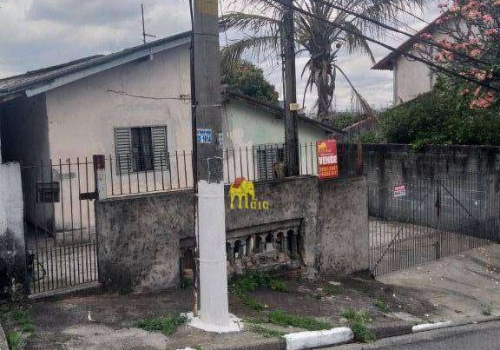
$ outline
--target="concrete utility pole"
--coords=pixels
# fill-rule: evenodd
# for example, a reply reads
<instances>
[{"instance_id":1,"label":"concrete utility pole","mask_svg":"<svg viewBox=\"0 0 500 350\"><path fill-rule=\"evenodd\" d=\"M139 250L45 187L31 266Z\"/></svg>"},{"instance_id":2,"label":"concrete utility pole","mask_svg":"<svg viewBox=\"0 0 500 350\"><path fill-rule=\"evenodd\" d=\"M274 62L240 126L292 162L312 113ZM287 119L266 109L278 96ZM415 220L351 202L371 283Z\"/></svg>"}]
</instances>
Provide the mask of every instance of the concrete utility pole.
<instances>
[{"instance_id":1,"label":"concrete utility pole","mask_svg":"<svg viewBox=\"0 0 500 350\"><path fill-rule=\"evenodd\" d=\"M298 109L296 87L295 45L294 36L294 21L293 0L285 0L287 6L284 6L283 31L284 39L283 37L284 45L283 53L284 59L284 98L285 120L285 138L287 173L288 176L299 176L299 153L298 130Z\"/></svg>"},{"instance_id":2,"label":"concrete utility pole","mask_svg":"<svg viewBox=\"0 0 500 350\"><path fill-rule=\"evenodd\" d=\"M220 85L220 56L218 22L218 0L194 0L193 12L194 60L194 82L196 118L195 125L197 139L193 140L196 158L197 198L198 202L197 223L199 258L199 273L200 303L199 320L193 320L192 325L210 331L222 332L239 330L237 325L233 323L229 314L227 278L225 212L223 170L221 90Z\"/></svg>"}]
</instances>

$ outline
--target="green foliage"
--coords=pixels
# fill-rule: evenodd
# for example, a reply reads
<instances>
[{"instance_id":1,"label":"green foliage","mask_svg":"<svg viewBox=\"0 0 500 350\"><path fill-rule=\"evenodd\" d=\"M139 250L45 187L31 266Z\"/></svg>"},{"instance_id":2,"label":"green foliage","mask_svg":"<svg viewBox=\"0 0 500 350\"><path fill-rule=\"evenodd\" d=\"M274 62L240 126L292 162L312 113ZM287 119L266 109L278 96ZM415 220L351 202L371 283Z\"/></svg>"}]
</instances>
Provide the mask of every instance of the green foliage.
<instances>
[{"instance_id":1,"label":"green foliage","mask_svg":"<svg viewBox=\"0 0 500 350\"><path fill-rule=\"evenodd\" d=\"M500 108L498 104L491 109L470 109L470 97L465 97L458 93L459 87L442 79L433 91L423 95L416 99L386 111L380 116L380 125L382 133L387 142L394 143L412 144L416 149L429 144L466 145L500 145Z\"/></svg>"},{"instance_id":2,"label":"green foliage","mask_svg":"<svg viewBox=\"0 0 500 350\"><path fill-rule=\"evenodd\" d=\"M232 281L230 285L230 289L234 294L239 295L254 291L261 287L267 287L275 291L284 292L288 291L287 287L284 281L276 278L271 277L264 273L260 271L256 271L237 277Z\"/></svg>"},{"instance_id":3,"label":"green foliage","mask_svg":"<svg viewBox=\"0 0 500 350\"><path fill-rule=\"evenodd\" d=\"M339 112L332 118L332 122L333 126L337 128L342 129L346 128L358 122L362 121L365 117L364 115L359 113L345 112Z\"/></svg>"},{"instance_id":4,"label":"green foliage","mask_svg":"<svg viewBox=\"0 0 500 350\"><path fill-rule=\"evenodd\" d=\"M256 299L248 296L245 296L241 298L242 303L246 306L256 311L262 311L266 309L267 307L266 305L260 302Z\"/></svg>"},{"instance_id":5,"label":"green foliage","mask_svg":"<svg viewBox=\"0 0 500 350\"><path fill-rule=\"evenodd\" d=\"M484 308L482 312L483 315L486 316L491 316L493 311L491 307L492 306L487 306L489 307Z\"/></svg>"},{"instance_id":6,"label":"green foliage","mask_svg":"<svg viewBox=\"0 0 500 350\"><path fill-rule=\"evenodd\" d=\"M290 314L280 310L269 312L269 322L277 325L284 326L289 326L304 329L311 331L330 329L333 328L331 324L327 322L321 321L316 320L312 318L297 316Z\"/></svg>"},{"instance_id":7,"label":"green foliage","mask_svg":"<svg viewBox=\"0 0 500 350\"><path fill-rule=\"evenodd\" d=\"M330 285L326 285L323 290L327 295L331 296L335 296L341 294L341 290L339 286Z\"/></svg>"},{"instance_id":8,"label":"green foliage","mask_svg":"<svg viewBox=\"0 0 500 350\"><path fill-rule=\"evenodd\" d=\"M134 325L137 327L150 332L154 332L157 331L169 336L175 333L178 328L179 327L187 323L188 320L186 316L180 315L175 315L177 316L172 316L156 318L150 318L139 321Z\"/></svg>"},{"instance_id":9,"label":"green foliage","mask_svg":"<svg viewBox=\"0 0 500 350\"><path fill-rule=\"evenodd\" d=\"M370 321L369 317L366 312L362 311L358 311L352 308L349 308L341 311L341 316L348 320L349 326L353 332L356 340L362 342L368 342L374 340L374 337L370 330L367 327Z\"/></svg>"},{"instance_id":10,"label":"green foliage","mask_svg":"<svg viewBox=\"0 0 500 350\"><path fill-rule=\"evenodd\" d=\"M260 334L266 338L279 338L285 335L286 333L275 330L270 329L266 327L260 326L261 325L250 324L250 328L249 326L250 331Z\"/></svg>"},{"instance_id":11,"label":"green foliage","mask_svg":"<svg viewBox=\"0 0 500 350\"><path fill-rule=\"evenodd\" d=\"M229 69L223 72L222 83L228 85L232 88L246 95L257 98L261 100L276 104L278 103L279 94L276 90L274 86L265 79L263 70L259 68L250 62L241 59L237 64L231 65Z\"/></svg>"},{"instance_id":12,"label":"green foliage","mask_svg":"<svg viewBox=\"0 0 500 350\"><path fill-rule=\"evenodd\" d=\"M385 314L390 312L390 308L389 308L388 304L379 299L378 299L374 302L374 306L381 312Z\"/></svg>"},{"instance_id":13,"label":"green foliage","mask_svg":"<svg viewBox=\"0 0 500 350\"><path fill-rule=\"evenodd\" d=\"M6 339L10 350L19 350L21 349L22 341L22 336L20 333L13 331L15 332L8 332L6 335Z\"/></svg>"}]
</instances>

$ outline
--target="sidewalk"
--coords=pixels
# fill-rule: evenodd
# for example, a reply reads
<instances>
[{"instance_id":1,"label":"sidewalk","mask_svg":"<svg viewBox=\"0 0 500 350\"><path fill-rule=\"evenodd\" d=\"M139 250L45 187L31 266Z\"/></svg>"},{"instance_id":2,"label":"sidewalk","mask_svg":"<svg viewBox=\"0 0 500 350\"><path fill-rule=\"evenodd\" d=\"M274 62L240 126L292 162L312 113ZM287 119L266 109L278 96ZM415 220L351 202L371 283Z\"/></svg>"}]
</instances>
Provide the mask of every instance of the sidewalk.
<instances>
[{"instance_id":1,"label":"sidewalk","mask_svg":"<svg viewBox=\"0 0 500 350\"><path fill-rule=\"evenodd\" d=\"M293 278L283 279L266 277L264 282L252 276L239 279L231 285L230 311L245 322L245 331L239 333L220 335L203 332L181 324L172 334L147 331L136 327L140 322L144 328L156 326L159 317L174 316L191 311L191 290L182 290L146 295L112 295L98 294L48 301L34 302L26 307L25 326L18 326L15 321L8 323L1 321L7 333L23 328L34 329L26 343L25 349L182 349L189 347L196 349L264 349L275 350L286 349L280 335L291 332L357 325L362 336L372 333L378 336L387 336L397 329L410 327L416 324L455 319L465 320L480 315L497 314L500 307L500 274L500 245L493 245L439 261L379 278L388 285L361 275L341 280L326 277L319 281L310 281ZM174 318L164 319L169 327L178 320Z\"/></svg>"}]
</instances>

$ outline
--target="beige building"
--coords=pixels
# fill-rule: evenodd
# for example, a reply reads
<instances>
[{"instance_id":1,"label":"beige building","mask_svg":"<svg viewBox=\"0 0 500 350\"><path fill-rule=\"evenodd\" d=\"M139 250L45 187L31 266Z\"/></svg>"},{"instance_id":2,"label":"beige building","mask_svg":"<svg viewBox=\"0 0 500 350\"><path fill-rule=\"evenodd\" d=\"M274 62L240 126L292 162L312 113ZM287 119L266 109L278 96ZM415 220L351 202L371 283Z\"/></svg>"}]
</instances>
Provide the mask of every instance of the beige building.
<instances>
[{"instance_id":1,"label":"beige building","mask_svg":"<svg viewBox=\"0 0 500 350\"><path fill-rule=\"evenodd\" d=\"M424 33L428 33L433 36L433 40L437 41L441 40L444 36L438 29L437 19L431 23L397 48L397 50L392 52L373 66L372 69L377 70L388 70L393 71L393 101L395 105L412 100L420 95L431 91L436 81L436 77L430 67L424 63L410 59L400 52L407 52L424 59L429 59L428 55L423 55L421 51L414 48L414 45L419 42L418 38Z\"/></svg>"}]
</instances>

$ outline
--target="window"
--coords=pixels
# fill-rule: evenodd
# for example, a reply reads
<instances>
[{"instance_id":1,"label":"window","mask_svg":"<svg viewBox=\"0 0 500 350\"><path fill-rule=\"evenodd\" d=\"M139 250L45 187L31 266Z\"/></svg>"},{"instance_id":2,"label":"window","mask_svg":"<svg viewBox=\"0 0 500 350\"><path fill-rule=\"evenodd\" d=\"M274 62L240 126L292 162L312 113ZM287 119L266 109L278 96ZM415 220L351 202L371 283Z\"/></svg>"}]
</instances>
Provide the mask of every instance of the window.
<instances>
[{"instance_id":1,"label":"window","mask_svg":"<svg viewBox=\"0 0 500 350\"><path fill-rule=\"evenodd\" d=\"M155 126L152 127L115 128L116 165L118 174L126 174L131 172L164 171L170 169L168 156L167 141L167 130L166 126Z\"/></svg>"},{"instance_id":2,"label":"window","mask_svg":"<svg viewBox=\"0 0 500 350\"><path fill-rule=\"evenodd\" d=\"M277 166L284 163L285 158L283 146L275 145L270 145L268 146L259 146L257 149L258 175L259 180L272 179L279 177L279 174L277 173L279 170Z\"/></svg>"}]
</instances>

